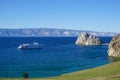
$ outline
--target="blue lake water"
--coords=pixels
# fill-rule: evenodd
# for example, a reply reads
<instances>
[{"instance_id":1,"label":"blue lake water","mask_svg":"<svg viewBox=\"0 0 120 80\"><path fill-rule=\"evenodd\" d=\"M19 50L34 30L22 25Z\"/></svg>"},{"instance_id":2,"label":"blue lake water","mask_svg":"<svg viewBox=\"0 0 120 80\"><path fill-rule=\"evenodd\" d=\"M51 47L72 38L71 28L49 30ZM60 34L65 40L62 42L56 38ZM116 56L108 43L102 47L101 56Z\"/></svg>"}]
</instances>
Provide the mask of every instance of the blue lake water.
<instances>
[{"instance_id":1,"label":"blue lake water","mask_svg":"<svg viewBox=\"0 0 120 80\"><path fill-rule=\"evenodd\" d=\"M0 77L4 77L13 78L22 77L23 73L26 72L30 75L28 76L34 78L41 77L48 77L57 76L62 74L76 71L86 69L92 68L109 63L110 61L109 56L108 58L107 52L108 46L78 46L74 44L77 38L78 37L0 37ZM34 50L23 50L21 51L16 48L20 45L18 44L28 43L32 43L33 41L40 42L38 43L44 44L43 48L39 50L40 49ZM109 43L111 39L111 37L101 37L102 43Z\"/></svg>"}]
</instances>

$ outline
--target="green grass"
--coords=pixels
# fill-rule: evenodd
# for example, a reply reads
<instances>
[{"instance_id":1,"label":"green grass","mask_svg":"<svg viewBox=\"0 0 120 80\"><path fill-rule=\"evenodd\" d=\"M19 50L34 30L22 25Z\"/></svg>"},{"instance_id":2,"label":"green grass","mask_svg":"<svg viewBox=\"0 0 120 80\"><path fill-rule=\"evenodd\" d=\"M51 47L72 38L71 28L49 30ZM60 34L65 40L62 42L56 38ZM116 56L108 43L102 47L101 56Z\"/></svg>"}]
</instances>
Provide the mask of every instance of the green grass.
<instances>
[{"instance_id":1,"label":"green grass","mask_svg":"<svg viewBox=\"0 0 120 80\"><path fill-rule=\"evenodd\" d=\"M120 61L117 62L114 62L106 65L91 69L80 71L75 72L61 75L56 77L48 78L42 78L44 79L37 78L31 79L33 78L27 79L25 80L120 80ZM24 80L26 79L18 78L10 79L4 78L0 78L0 80Z\"/></svg>"}]
</instances>

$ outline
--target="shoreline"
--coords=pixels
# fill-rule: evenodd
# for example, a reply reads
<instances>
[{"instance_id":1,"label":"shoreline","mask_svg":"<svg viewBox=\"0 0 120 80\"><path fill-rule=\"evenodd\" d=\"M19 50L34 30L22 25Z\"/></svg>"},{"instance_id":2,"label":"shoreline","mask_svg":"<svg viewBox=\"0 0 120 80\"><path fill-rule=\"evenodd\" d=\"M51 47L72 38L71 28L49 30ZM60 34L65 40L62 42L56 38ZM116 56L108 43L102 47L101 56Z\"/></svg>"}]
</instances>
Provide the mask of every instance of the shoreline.
<instances>
[{"instance_id":1,"label":"shoreline","mask_svg":"<svg viewBox=\"0 0 120 80\"><path fill-rule=\"evenodd\" d=\"M88 69L79 71L77 71L70 73L63 74L59 76L44 78L30 78L26 79L22 78L0 78L0 80L120 80L120 66L119 68L120 64L120 61L116 61L118 62L114 62L100 66L99 66L95 68ZM102 79L97 79L100 78Z\"/></svg>"}]
</instances>

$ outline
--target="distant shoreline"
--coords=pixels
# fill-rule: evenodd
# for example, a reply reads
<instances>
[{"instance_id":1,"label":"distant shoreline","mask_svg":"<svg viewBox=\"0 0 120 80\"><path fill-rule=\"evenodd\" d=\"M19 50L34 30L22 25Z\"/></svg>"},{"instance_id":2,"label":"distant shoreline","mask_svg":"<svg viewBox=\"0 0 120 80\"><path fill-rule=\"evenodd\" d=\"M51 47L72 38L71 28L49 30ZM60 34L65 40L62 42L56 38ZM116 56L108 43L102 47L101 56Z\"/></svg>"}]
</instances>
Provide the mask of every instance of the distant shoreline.
<instances>
[{"instance_id":1,"label":"distant shoreline","mask_svg":"<svg viewBox=\"0 0 120 80\"><path fill-rule=\"evenodd\" d=\"M77 38L79 36L0 36L1 37L76 37ZM99 37L115 37L113 36L96 36Z\"/></svg>"},{"instance_id":2,"label":"distant shoreline","mask_svg":"<svg viewBox=\"0 0 120 80\"><path fill-rule=\"evenodd\" d=\"M83 32L87 32L89 34L97 36L114 36L118 34L119 33L109 32L99 32L95 31L81 30L77 30L65 29L61 29L47 28L27 28L23 29L25 28L17 29L4 29L0 28L0 36L49 36L47 37L52 36L58 36L56 37L60 36L69 37L67 36L73 37L71 36L77 37L78 36Z\"/></svg>"}]
</instances>

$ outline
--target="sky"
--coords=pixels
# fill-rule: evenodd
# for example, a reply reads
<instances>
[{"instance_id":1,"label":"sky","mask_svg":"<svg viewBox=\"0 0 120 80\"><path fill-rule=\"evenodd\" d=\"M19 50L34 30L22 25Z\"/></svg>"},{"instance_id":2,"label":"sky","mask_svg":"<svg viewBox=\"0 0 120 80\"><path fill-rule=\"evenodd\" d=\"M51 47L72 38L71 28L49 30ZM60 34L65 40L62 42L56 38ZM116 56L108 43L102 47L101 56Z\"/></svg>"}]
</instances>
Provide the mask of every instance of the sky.
<instances>
[{"instance_id":1,"label":"sky","mask_svg":"<svg viewBox=\"0 0 120 80\"><path fill-rule=\"evenodd\" d=\"M86 30L104 32L115 32L120 33L120 0L0 0L0 28L41 28L50 28L65 29L82 30Z\"/></svg>"}]
</instances>

